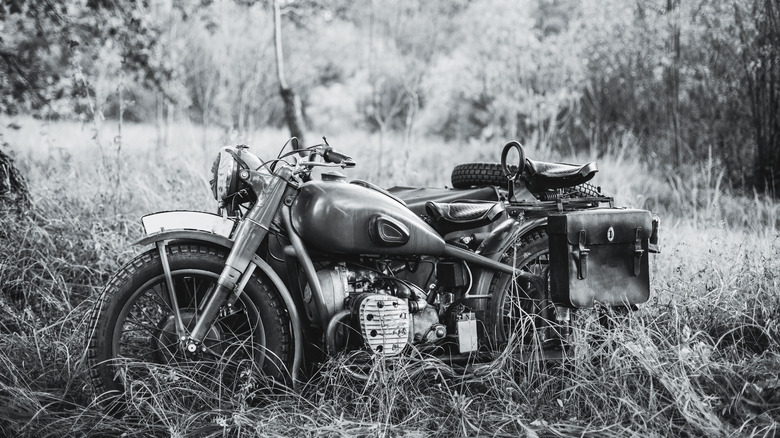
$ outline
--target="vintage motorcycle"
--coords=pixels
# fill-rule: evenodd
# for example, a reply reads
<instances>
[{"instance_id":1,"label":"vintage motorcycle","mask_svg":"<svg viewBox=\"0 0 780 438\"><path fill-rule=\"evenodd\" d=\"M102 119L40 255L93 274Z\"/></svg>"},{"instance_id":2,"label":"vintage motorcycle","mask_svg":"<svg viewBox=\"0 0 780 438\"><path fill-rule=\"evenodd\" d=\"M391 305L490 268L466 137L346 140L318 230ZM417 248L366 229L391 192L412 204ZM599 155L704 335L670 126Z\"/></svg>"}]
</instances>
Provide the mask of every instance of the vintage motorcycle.
<instances>
[{"instance_id":1,"label":"vintage motorcycle","mask_svg":"<svg viewBox=\"0 0 780 438\"><path fill-rule=\"evenodd\" d=\"M328 168L353 168L355 161L324 143L300 150L294 137L291 150L265 162L242 146L222 147L214 164L211 187L220 212L164 211L141 218L146 235L136 244L153 247L123 266L105 286L93 313L87 337L92 380L99 392L119 399L132 382L163 373L196 371L211 373L220 384L240 385L259 376L265 381L294 386L311 366L337 354L352 354L364 361L424 355L457 365L489 361L505 351L521 354L531 348L550 358L565 355L574 311L597 306L630 308L649 299L649 253L658 251L658 220L645 210L614 208L612 199L586 183L598 172L594 162L581 166L528 160L519 142L508 142L501 152L501 163L475 163L458 166L453 173L454 189L396 187L386 190L364 181L346 181L345 175ZM510 155L518 164L507 164Z\"/></svg>"}]
</instances>

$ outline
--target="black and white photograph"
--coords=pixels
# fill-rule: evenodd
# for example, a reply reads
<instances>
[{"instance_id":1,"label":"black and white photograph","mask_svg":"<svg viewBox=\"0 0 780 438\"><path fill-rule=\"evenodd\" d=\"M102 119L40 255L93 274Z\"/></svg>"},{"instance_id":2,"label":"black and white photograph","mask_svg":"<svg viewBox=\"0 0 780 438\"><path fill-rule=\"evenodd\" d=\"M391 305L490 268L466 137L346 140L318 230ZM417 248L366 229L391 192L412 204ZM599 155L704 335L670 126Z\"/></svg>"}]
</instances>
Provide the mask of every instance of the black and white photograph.
<instances>
[{"instance_id":1,"label":"black and white photograph","mask_svg":"<svg viewBox=\"0 0 780 438\"><path fill-rule=\"evenodd\" d=\"M780 3L772 0L0 0L0 437L406 437L780 437Z\"/></svg>"}]
</instances>

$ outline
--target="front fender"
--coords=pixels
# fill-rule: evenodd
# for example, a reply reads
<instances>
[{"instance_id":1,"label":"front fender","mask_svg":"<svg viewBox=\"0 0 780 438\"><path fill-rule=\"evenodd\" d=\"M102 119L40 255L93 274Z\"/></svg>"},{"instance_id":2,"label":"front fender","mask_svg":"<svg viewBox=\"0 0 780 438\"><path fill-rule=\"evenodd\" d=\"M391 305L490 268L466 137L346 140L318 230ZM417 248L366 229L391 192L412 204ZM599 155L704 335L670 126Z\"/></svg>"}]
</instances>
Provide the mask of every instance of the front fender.
<instances>
[{"instance_id":1,"label":"front fender","mask_svg":"<svg viewBox=\"0 0 780 438\"><path fill-rule=\"evenodd\" d=\"M133 242L133 245L145 246L157 243L163 241L192 241L209 243L223 247L229 251L233 245L233 241L226 237L202 231L186 230L172 230L152 234Z\"/></svg>"},{"instance_id":2,"label":"front fender","mask_svg":"<svg viewBox=\"0 0 780 438\"><path fill-rule=\"evenodd\" d=\"M148 234L150 229L160 229L133 243L144 246L172 241L197 242L215 245L230 251L234 243L230 238L230 234L235 225L234 221L227 219L231 224L216 222L212 219L201 215L215 216L223 220L220 216L197 212L182 212L164 212L146 216L141 220ZM287 309L292 327L295 347L291 374L294 386L298 380L297 376L303 360L303 332L299 313L291 294L280 277L266 261L256 255L252 258L251 263L261 270L279 292ZM173 216L167 213L178 213ZM151 217L151 220L144 220Z\"/></svg>"},{"instance_id":3,"label":"front fender","mask_svg":"<svg viewBox=\"0 0 780 438\"><path fill-rule=\"evenodd\" d=\"M219 215L209 213L193 211L180 211L159 212L147 215L141 218L142 225L147 236L135 243L143 245L159 241L159 236L163 234L178 233L182 236L202 236L199 240L214 241L211 243L223 242L230 239L232 232L236 225L236 221Z\"/></svg>"}]
</instances>

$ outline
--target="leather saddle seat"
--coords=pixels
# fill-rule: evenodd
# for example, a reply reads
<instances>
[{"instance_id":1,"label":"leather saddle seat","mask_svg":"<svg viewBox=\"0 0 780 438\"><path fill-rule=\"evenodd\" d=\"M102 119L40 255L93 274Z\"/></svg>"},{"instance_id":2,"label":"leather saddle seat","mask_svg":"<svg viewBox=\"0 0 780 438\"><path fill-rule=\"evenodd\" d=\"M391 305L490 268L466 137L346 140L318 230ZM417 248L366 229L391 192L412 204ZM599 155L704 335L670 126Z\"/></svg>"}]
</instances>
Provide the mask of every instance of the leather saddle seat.
<instances>
[{"instance_id":1,"label":"leather saddle seat","mask_svg":"<svg viewBox=\"0 0 780 438\"><path fill-rule=\"evenodd\" d=\"M583 165L577 165L561 163L555 163L536 161L530 159L526 159L525 179L529 190L535 192L572 187L586 182L593 178L598 171L597 164L593 162Z\"/></svg>"},{"instance_id":2,"label":"leather saddle seat","mask_svg":"<svg viewBox=\"0 0 780 438\"><path fill-rule=\"evenodd\" d=\"M455 231L465 230L479 227L490 224L503 216L505 209L503 202L496 202L472 200L461 200L453 202L447 203L442 203L430 201L426 203L426 210L433 223L433 227L442 235Z\"/></svg>"}]
</instances>

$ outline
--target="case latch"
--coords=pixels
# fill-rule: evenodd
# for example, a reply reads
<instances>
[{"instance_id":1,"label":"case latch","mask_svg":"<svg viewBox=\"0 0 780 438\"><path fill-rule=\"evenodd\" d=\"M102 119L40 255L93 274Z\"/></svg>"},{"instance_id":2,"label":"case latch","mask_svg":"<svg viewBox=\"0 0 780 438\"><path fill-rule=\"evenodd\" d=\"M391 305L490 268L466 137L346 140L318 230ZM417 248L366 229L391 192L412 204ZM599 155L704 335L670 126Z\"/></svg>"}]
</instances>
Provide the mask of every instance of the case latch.
<instances>
[{"instance_id":1,"label":"case latch","mask_svg":"<svg viewBox=\"0 0 780 438\"><path fill-rule=\"evenodd\" d=\"M638 227L636 230L635 239L634 262L634 275L639 276L641 272L641 262L644 251L642 247L642 228Z\"/></svg>"},{"instance_id":2,"label":"case latch","mask_svg":"<svg viewBox=\"0 0 780 438\"><path fill-rule=\"evenodd\" d=\"M652 230L651 235L649 239L649 243L648 248L650 253L661 253L660 246L659 237L660 223L660 219L657 215L652 218Z\"/></svg>"},{"instance_id":3,"label":"case latch","mask_svg":"<svg viewBox=\"0 0 780 438\"><path fill-rule=\"evenodd\" d=\"M578 279L583 280L587 278L587 263L588 255L591 250L585 247L586 239L586 231L582 229L579 233L579 253L577 266L578 272Z\"/></svg>"}]
</instances>

